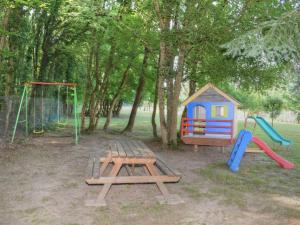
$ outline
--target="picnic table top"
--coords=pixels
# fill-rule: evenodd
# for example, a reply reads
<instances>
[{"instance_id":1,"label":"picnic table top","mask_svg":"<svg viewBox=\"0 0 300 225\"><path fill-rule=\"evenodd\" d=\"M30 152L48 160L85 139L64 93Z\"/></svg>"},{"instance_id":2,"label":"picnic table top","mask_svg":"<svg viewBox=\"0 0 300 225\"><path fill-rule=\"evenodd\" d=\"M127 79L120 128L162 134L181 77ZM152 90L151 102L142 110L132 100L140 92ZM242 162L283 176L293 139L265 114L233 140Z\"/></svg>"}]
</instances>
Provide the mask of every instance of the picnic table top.
<instances>
[{"instance_id":1,"label":"picnic table top","mask_svg":"<svg viewBox=\"0 0 300 225\"><path fill-rule=\"evenodd\" d=\"M109 150L107 150L111 153L112 157L123 157L128 158L126 157L133 158L156 158L155 154L141 141L131 140L118 140L116 141L110 141L109 144Z\"/></svg>"}]
</instances>

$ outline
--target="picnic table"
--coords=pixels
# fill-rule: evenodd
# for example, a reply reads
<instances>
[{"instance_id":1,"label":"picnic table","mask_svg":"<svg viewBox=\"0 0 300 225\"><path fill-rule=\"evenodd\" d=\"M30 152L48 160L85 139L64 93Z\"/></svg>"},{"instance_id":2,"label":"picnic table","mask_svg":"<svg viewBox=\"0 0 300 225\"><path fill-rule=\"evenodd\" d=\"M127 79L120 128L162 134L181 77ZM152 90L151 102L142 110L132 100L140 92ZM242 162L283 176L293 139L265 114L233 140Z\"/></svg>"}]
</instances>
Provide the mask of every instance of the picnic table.
<instances>
[{"instance_id":1,"label":"picnic table","mask_svg":"<svg viewBox=\"0 0 300 225\"><path fill-rule=\"evenodd\" d=\"M127 140L121 140L117 141L110 141L108 144L108 149L103 157L95 155L91 156L89 162L89 174L85 182L90 185L97 185L102 184L104 185L96 200L89 201L85 204L93 206L101 206L106 205L105 198L113 184L132 184L151 183L155 183L162 194L164 200L169 201L170 199L174 201L174 195L171 195L167 189L164 183L173 182L178 182L181 177L175 172L167 166L165 162L160 159L141 141ZM120 171L122 168L126 168L126 175L121 175ZM142 168L142 175L141 173Z\"/></svg>"}]
</instances>

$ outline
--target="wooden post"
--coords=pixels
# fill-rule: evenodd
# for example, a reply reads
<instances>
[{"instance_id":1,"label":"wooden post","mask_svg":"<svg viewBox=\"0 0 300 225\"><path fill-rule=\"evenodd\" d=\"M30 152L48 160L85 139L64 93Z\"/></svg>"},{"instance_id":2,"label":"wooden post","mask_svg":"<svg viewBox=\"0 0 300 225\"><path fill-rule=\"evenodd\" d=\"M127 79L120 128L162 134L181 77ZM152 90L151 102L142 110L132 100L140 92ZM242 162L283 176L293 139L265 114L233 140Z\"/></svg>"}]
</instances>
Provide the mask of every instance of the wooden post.
<instances>
[{"instance_id":1,"label":"wooden post","mask_svg":"<svg viewBox=\"0 0 300 225\"><path fill-rule=\"evenodd\" d=\"M198 150L198 145L194 145L194 152L198 152L199 148Z\"/></svg>"}]
</instances>

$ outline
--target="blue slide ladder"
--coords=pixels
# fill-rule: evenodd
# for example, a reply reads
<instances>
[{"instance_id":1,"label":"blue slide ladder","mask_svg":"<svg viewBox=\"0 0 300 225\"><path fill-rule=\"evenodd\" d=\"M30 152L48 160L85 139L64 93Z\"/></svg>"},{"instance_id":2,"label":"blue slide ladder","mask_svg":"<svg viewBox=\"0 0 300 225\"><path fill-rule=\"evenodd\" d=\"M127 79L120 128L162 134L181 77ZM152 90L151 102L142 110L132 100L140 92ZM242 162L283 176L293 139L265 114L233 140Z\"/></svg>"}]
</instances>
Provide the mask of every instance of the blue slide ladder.
<instances>
[{"instance_id":1,"label":"blue slide ladder","mask_svg":"<svg viewBox=\"0 0 300 225\"><path fill-rule=\"evenodd\" d=\"M232 150L228 162L227 160L227 165L228 165L231 171L236 172L239 170L239 166L245 152L249 143L251 142L252 138L252 134L250 131L246 130L241 130L235 143Z\"/></svg>"}]
</instances>

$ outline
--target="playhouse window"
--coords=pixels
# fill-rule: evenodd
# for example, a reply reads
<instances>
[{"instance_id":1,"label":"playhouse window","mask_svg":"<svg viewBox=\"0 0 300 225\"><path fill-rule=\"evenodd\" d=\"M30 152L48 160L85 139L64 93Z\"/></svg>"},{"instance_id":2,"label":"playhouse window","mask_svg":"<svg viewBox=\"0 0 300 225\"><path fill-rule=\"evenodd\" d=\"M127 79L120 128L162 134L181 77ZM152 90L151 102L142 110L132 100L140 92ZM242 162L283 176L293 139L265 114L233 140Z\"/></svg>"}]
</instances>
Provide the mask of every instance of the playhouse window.
<instances>
[{"instance_id":1,"label":"playhouse window","mask_svg":"<svg viewBox=\"0 0 300 225\"><path fill-rule=\"evenodd\" d=\"M224 118L228 117L228 110L227 106L221 105L217 106L213 106L212 109L212 117L217 118Z\"/></svg>"},{"instance_id":2,"label":"playhouse window","mask_svg":"<svg viewBox=\"0 0 300 225\"><path fill-rule=\"evenodd\" d=\"M224 117L225 115L225 110L224 106L216 106L216 116L219 117Z\"/></svg>"}]
</instances>

